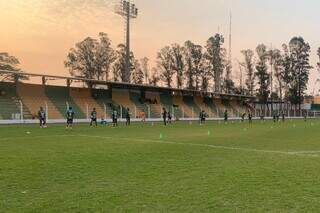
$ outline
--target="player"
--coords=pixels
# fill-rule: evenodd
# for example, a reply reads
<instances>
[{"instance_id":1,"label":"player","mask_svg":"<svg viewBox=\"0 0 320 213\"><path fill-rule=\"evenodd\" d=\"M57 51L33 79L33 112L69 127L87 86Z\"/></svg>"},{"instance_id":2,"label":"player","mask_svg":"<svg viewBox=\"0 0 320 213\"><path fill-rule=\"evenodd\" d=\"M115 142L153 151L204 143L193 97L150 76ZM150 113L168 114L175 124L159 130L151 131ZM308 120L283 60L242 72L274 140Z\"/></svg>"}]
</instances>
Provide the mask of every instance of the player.
<instances>
[{"instance_id":1,"label":"player","mask_svg":"<svg viewBox=\"0 0 320 213\"><path fill-rule=\"evenodd\" d=\"M203 109L202 111L201 115L202 113L201 122L203 124L205 124L207 115Z\"/></svg>"},{"instance_id":2,"label":"player","mask_svg":"<svg viewBox=\"0 0 320 213\"><path fill-rule=\"evenodd\" d=\"M117 123L118 119L118 114L116 110L114 110L112 114L112 118L113 126L114 127L118 126L118 121Z\"/></svg>"},{"instance_id":3,"label":"player","mask_svg":"<svg viewBox=\"0 0 320 213\"><path fill-rule=\"evenodd\" d=\"M285 122L285 114L283 110L282 113L282 122Z\"/></svg>"},{"instance_id":4,"label":"player","mask_svg":"<svg viewBox=\"0 0 320 213\"><path fill-rule=\"evenodd\" d=\"M40 107L39 111L38 112L38 116L40 124L40 128L44 128L48 127L46 125L46 113L43 109L43 107Z\"/></svg>"},{"instance_id":5,"label":"player","mask_svg":"<svg viewBox=\"0 0 320 213\"><path fill-rule=\"evenodd\" d=\"M276 120L276 114L277 113L273 112L273 121L275 124Z\"/></svg>"},{"instance_id":6,"label":"player","mask_svg":"<svg viewBox=\"0 0 320 213\"><path fill-rule=\"evenodd\" d=\"M130 117L131 117L130 110L131 109L127 108L126 114L125 118L126 116L126 126L130 126L131 122Z\"/></svg>"},{"instance_id":7,"label":"player","mask_svg":"<svg viewBox=\"0 0 320 213\"><path fill-rule=\"evenodd\" d=\"M303 115L304 121L307 122L307 116L308 116L306 111L305 113L304 111Z\"/></svg>"},{"instance_id":8,"label":"player","mask_svg":"<svg viewBox=\"0 0 320 213\"><path fill-rule=\"evenodd\" d=\"M170 125L172 122L172 116L169 110L167 114L168 114L168 119L167 120Z\"/></svg>"},{"instance_id":9,"label":"player","mask_svg":"<svg viewBox=\"0 0 320 213\"><path fill-rule=\"evenodd\" d=\"M203 119L202 121L203 115L203 111L200 111L199 116L199 124L202 125L202 123Z\"/></svg>"},{"instance_id":10,"label":"player","mask_svg":"<svg viewBox=\"0 0 320 213\"><path fill-rule=\"evenodd\" d=\"M245 111L241 116L241 122L244 122L246 114ZM249 118L249 115L248 116Z\"/></svg>"},{"instance_id":11,"label":"player","mask_svg":"<svg viewBox=\"0 0 320 213\"><path fill-rule=\"evenodd\" d=\"M96 108L93 108L93 111L91 113L91 117L90 115L91 119L90 126L94 125L92 124L95 123L95 126L98 126L97 121L97 115Z\"/></svg>"},{"instance_id":12,"label":"player","mask_svg":"<svg viewBox=\"0 0 320 213\"><path fill-rule=\"evenodd\" d=\"M69 108L66 113L67 123L67 127L65 128L69 129L68 128L72 129L74 116L75 114L72 107L69 107Z\"/></svg>"},{"instance_id":13,"label":"player","mask_svg":"<svg viewBox=\"0 0 320 213\"><path fill-rule=\"evenodd\" d=\"M163 120L165 127L167 124L167 119L166 121L167 117L167 112L165 108L163 108L163 113L162 114Z\"/></svg>"},{"instance_id":14,"label":"player","mask_svg":"<svg viewBox=\"0 0 320 213\"><path fill-rule=\"evenodd\" d=\"M248 116L249 124L252 124L252 113L253 112L249 111Z\"/></svg>"},{"instance_id":15,"label":"player","mask_svg":"<svg viewBox=\"0 0 320 213\"><path fill-rule=\"evenodd\" d=\"M224 115L224 122L227 122L228 120L228 112L229 111L225 110Z\"/></svg>"}]
</instances>

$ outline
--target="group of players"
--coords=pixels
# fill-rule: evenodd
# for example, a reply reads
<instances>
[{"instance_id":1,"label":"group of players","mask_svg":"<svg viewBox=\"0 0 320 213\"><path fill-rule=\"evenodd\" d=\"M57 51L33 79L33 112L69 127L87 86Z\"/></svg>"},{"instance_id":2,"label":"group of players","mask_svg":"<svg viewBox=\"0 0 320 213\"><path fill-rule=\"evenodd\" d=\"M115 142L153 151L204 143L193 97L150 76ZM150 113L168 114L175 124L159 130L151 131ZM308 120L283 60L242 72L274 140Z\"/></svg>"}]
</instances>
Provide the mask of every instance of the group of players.
<instances>
[{"instance_id":1,"label":"group of players","mask_svg":"<svg viewBox=\"0 0 320 213\"><path fill-rule=\"evenodd\" d=\"M74 123L75 113L72 107L69 107L66 112L66 121L67 125L66 128L68 129L72 129L73 123ZM46 120L47 118L45 110L41 106L38 112L38 116L41 128L46 128L47 126ZM173 119L171 112L166 110L166 108L162 108L162 117L164 125L172 124L172 117ZM95 108L92 109L90 116L90 126L94 126L92 125L98 126L97 117L97 112ZM199 124L201 125L205 124L206 120L208 117L207 113L203 110L199 112ZM252 123L253 116L251 112L252 111L244 112L241 116L241 121L244 122L247 116L249 123ZM112 124L113 128L118 126L118 112L117 110L113 110L112 115ZM125 111L125 121L126 119L125 125L128 126L131 124L131 115L130 110L128 107ZM226 111L225 109L224 116L224 121L227 122L229 118L227 109ZM280 115L278 114L279 115L274 114L273 117L274 122L279 121L280 119ZM101 124L106 126L107 122L103 119L101 119ZM145 123L146 119L144 115L142 115L141 118L143 123ZM283 122L285 119L285 115L283 112L281 115ZM261 117L262 121L265 118ZM306 115L305 118L306 120Z\"/></svg>"}]
</instances>

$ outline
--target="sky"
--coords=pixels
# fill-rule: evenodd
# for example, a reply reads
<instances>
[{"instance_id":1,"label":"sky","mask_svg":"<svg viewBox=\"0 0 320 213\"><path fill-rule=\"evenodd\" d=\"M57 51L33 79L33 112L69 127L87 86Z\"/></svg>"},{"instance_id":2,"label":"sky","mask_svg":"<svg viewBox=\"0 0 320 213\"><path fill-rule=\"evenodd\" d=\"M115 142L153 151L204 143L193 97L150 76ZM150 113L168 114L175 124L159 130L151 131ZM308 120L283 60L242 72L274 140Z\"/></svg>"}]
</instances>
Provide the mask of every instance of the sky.
<instances>
[{"instance_id":1,"label":"sky","mask_svg":"<svg viewBox=\"0 0 320 213\"><path fill-rule=\"evenodd\" d=\"M229 14L232 10L232 54L234 65L234 76L237 76L238 69L235 61L243 59L240 52L244 49L254 49L258 44L262 43L279 49L283 43L288 43L293 36L301 36L311 45L312 51L311 62L314 67L317 61L316 51L320 44L320 27L319 23L320 17L318 10L320 6L320 0L199 0L132 0L139 9L139 17L132 22L132 31L131 35L132 49L137 58L149 57L153 66L158 51L164 46L175 43L183 44L187 40L191 40L196 43L204 45L208 38L219 32L228 37L228 30ZM114 47L124 41L124 20L114 12L114 7L121 0L6 0L0 0L0 52L7 52L19 58L23 70L35 73L61 75L69 75L63 64L69 49L88 36L97 37L99 32L106 32L112 41ZM314 83L319 73L313 68L310 76L309 91L313 90Z\"/></svg>"}]
</instances>

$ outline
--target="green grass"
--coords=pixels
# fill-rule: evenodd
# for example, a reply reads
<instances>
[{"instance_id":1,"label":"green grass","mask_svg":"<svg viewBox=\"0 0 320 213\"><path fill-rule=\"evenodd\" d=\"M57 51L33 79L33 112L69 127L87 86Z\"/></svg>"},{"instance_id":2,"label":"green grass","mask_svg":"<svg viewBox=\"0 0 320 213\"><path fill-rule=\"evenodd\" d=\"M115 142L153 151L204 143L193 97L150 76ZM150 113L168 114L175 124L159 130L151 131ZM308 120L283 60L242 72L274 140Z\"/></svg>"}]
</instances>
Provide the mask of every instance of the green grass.
<instances>
[{"instance_id":1,"label":"green grass","mask_svg":"<svg viewBox=\"0 0 320 213\"><path fill-rule=\"evenodd\" d=\"M307 122L295 121L275 124L271 122L256 122L251 126L247 123L237 123L220 124L212 122L202 127L196 124L180 123L165 127L160 124L154 126L137 124L127 127L112 128L108 127L90 128L86 125L78 125L70 132L60 125L55 125L45 129L40 129L36 126L0 126L0 212L171 212L318 212L320 207L320 121L311 120ZM161 132L165 138L160 139Z\"/></svg>"}]
</instances>

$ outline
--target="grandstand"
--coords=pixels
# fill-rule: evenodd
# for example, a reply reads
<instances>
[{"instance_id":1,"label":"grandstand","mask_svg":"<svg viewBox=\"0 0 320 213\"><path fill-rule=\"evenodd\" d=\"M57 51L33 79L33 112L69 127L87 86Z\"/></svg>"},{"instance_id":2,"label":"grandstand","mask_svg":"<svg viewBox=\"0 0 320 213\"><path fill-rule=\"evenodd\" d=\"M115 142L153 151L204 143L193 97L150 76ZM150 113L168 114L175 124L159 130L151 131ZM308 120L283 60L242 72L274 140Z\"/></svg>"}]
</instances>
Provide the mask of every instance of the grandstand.
<instances>
[{"instance_id":1,"label":"grandstand","mask_svg":"<svg viewBox=\"0 0 320 213\"><path fill-rule=\"evenodd\" d=\"M201 110L204 110L211 119L220 118L223 116L223 112L227 109L232 117L236 117L240 111L250 110L245 103L253 101L252 97L211 93L205 93L198 91L187 90L159 87L155 87L144 85L137 85L122 83L98 81L87 79L73 78L57 76L50 76L24 73L25 76L40 77L43 79L43 84L32 84L28 82L0 82L0 119L9 121L34 120L40 107L43 107L47 111L48 119L58 121L64 120L66 109L71 105L75 112L75 118L80 121L88 119L91 108L96 108L99 118L110 119L113 110L117 110L122 118L128 107L133 118L139 119L143 113L148 119L160 119L161 117L163 108L171 112L175 119L197 119ZM95 88L71 86L71 80L81 81L86 84L89 81L95 85ZM52 79L63 79L67 81L67 86L48 85L48 81Z\"/></svg>"}]
</instances>

